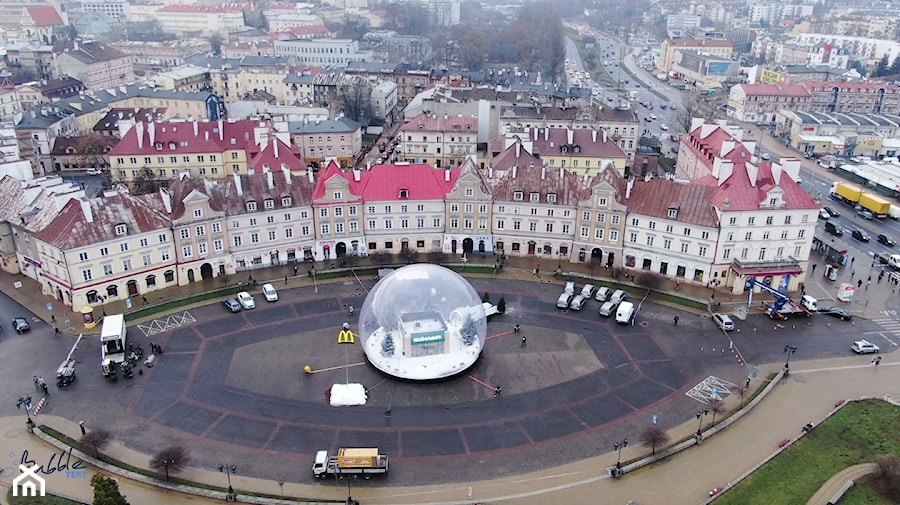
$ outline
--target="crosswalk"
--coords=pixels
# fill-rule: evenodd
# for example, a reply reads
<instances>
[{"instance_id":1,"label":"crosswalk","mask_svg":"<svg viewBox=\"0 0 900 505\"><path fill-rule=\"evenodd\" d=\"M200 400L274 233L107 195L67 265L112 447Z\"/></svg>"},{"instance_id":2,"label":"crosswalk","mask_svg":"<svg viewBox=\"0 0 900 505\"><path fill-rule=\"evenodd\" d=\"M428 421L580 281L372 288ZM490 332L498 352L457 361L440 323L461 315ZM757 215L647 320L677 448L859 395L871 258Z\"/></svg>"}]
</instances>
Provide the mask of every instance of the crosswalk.
<instances>
[{"instance_id":1,"label":"crosswalk","mask_svg":"<svg viewBox=\"0 0 900 505\"><path fill-rule=\"evenodd\" d=\"M873 331L863 332L864 335L879 335L889 342L893 346L898 346L898 341L897 337L900 336L900 320L893 317L882 317L870 320L882 329L878 331ZM893 311L888 311L887 316L894 316Z\"/></svg>"}]
</instances>

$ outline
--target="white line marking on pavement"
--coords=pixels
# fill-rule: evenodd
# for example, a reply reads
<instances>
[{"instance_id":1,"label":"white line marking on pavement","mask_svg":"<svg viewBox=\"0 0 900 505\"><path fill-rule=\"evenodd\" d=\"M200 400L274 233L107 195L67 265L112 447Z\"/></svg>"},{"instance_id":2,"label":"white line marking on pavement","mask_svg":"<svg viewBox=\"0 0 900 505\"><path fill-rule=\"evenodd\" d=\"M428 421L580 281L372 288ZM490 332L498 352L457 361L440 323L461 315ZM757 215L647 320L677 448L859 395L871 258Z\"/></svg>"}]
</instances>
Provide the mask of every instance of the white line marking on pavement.
<instances>
[{"instance_id":1,"label":"white line marking on pavement","mask_svg":"<svg viewBox=\"0 0 900 505\"><path fill-rule=\"evenodd\" d=\"M790 371L791 375L796 374L835 371L848 370L866 368L871 368L871 363L866 363L866 364L821 368L816 369L794 370ZM891 363L887 362L883 362L880 366L884 367L887 366L900 366L900 362L895 362Z\"/></svg>"},{"instance_id":2,"label":"white line marking on pavement","mask_svg":"<svg viewBox=\"0 0 900 505\"><path fill-rule=\"evenodd\" d=\"M889 338L883 333L879 333L884 339L891 343L892 346L897 346L898 344Z\"/></svg>"}]
</instances>

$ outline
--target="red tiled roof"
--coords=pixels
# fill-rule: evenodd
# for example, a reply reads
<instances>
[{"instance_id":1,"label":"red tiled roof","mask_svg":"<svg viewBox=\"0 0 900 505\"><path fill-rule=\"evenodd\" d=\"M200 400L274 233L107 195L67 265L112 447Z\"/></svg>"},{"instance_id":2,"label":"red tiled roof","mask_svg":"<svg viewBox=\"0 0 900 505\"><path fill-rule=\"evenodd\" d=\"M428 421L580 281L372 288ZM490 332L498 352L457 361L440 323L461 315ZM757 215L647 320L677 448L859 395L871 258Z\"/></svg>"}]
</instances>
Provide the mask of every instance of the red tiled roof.
<instances>
[{"instance_id":1,"label":"red tiled roof","mask_svg":"<svg viewBox=\"0 0 900 505\"><path fill-rule=\"evenodd\" d=\"M99 144L104 145L106 149L110 149L116 145L119 140L117 137L97 134L93 134L88 136L68 137L56 137L51 153L55 155L78 154L82 154L82 149L84 145ZM72 152L68 152L71 148Z\"/></svg>"},{"instance_id":2,"label":"red tiled roof","mask_svg":"<svg viewBox=\"0 0 900 505\"><path fill-rule=\"evenodd\" d=\"M64 251L106 242L120 238L115 231L116 225L125 224L129 236L172 227L168 218L139 197L124 193L118 193L114 196L93 199L88 201L93 219L89 222L82 208L82 201L72 199L64 206L56 219L42 230L35 233L35 237Z\"/></svg>"},{"instance_id":3,"label":"red tiled roof","mask_svg":"<svg viewBox=\"0 0 900 505\"><path fill-rule=\"evenodd\" d=\"M760 210L760 204L767 201L767 191L777 187L782 189L785 206L780 208L785 210L806 209L816 209L820 207L810 195L797 183L786 174L782 173L777 185L772 170L772 162L759 164L755 184L751 184L749 172L744 163L734 165L731 175L720 186L717 179L712 176L705 176L695 180L693 184L711 187L716 190L714 196L709 200L721 210L736 211L743 211Z\"/></svg>"},{"instance_id":4,"label":"red tiled roof","mask_svg":"<svg viewBox=\"0 0 900 505\"><path fill-rule=\"evenodd\" d=\"M547 194L556 194L556 205L575 206L589 195L590 187L579 186L579 177L561 169L545 168L541 160L523 149L516 151L516 144L512 144L492 160L493 178L490 173L486 177L486 181L492 188L494 201L514 202L516 192L523 192L524 201L529 201L531 193L540 193L540 203L547 204Z\"/></svg>"},{"instance_id":5,"label":"red tiled roof","mask_svg":"<svg viewBox=\"0 0 900 505\"><path fill-rule=\"evenodd\" d=\"M810 96L810 92L803 85L795 84L780 85L768 84L739 84L738 87L740 87L746 96L789 96L806 97Z\"/></svg>"},{"instance_id":6,"label":"red tiled roof","mask_svg":"<svg viewBox=\"0 0 900 505\"><path fill-rule=\"evenodd\" d=\"M354 172L345 172L340 167L333 159L323 168L321 168L316 178L316 184L313 196L313 201L316 202L324 198L326 191L326 184L335 177L341 177L348 181L350 191L354 198L350 199L356 201L361 201L362 187L363 186L362 177L363 173L360 171L360 181L356 181Z\"/></svg>"},{"instance_id":7,"label":"red tiled roof","mask_svg":"<svg viewBox=\"0 0 900 505\"><path fill-rule=\"evenodd\" d=\"M28 7L27 10L31 18L34 22L36 26L51 26L64 25L65 23L54 6L38 6L36 7Z\"/></svg>"},{"instance_id":8,"label":"red tiled roof","mask_svg":"<svg viewBox=\"0 0 900 505\"><path fill-rule=\"evenodd\" d=\"M253 120L211 122L205 121L192 122L188 121L178 122L140 123L131 128L111 152L110 155L142 155L192 153L219 153L228 150L246 149L249 157L259 151L254 136L254 129L261 122ZM154 131L154 142L150 141L151 124ZM142 144L138 143L138 131L142 131Z\"/></svg>"},{"instance_id":9,"label":"red tiled roof","mask_svg":"<svg viewBox=\"0 0 900 505\"><path fill-rule=\"evenodd\" d=\"M629 213L669 219L668 212L670 208L677 208L677 213L676 221L708 227L715 227L719 224L716 212L710 202L717 189L699 184L685 184L662 178L654 178L649 181L635 180L630 197L625 202L628 206Z\"/></svg>"},{"instance_id":10,"label":"red tiled roof","mask_svg":"<svg viewBox=\"0 0 900 505\"><path fill-rule=\"evenodd\" d=\"M361 195L365 201L439 200L443 200L452 188L460 174L460 169L456 168L448 170L435 168L426 164L420 164L398 165L390 164L388 165L377 165L367 172L363 172L362 177L363 186ZM402 200L399 196L401 190L408 190L408 198Z\"/></svg>"},{"instance_id":11,"label":"red tiled roof","mask_svg":"<svg viewBox=\"0 0 900 505\"><path fill-rule=\"evenodd\" d=\"M538 132L537 139L533 141L536 153L542 157L563 155L572 156L618 158L624 158L625 154L614 142L604 139L605 132L585 129L550 128L545 141L544 129L529 129L525 131L531 140L535 138L534 131ZM578 154L574 152L575 145L581 150ZM569 143L569 132L572 132L572 143ZM566 153L561 152L564 146L568 149ZM593 139L596 131L596 140Z\"/></svg>"},{"instance_id":12,"label":"red tiled roof","mask_svg":"<svg viewBox=\"0 0 900 505\"><path fill-rule=\"evenodd\" d=\"M246 203L252 201L260 203L271 199L275 209L289 209L312 206L313 185L306 176L291 176L291 184L287 183L284 173L280 171L274 171L270 174L260 173L239 176L241 181L242 194L238 195L233 176L223 184L217 184L227 197L224 201L226 214L230 216L248 214ZM291 197L290 206L281 205L283 197ZM271 176L271 187L268 181ZM261 204L258 208L262 208Z\"/></svg>"},{"instance_id":13,"label":"red tiled roof","mask_svg":"<svg viewBox=\"0 0 900 505\"><path fill-rule=\"evenodd\" d=\"M478 132L478 118L474 116L465 116L433 115L420 114L407 120L400 129L403 131L428 131L453 132L455 131L464 132L468 131L473 132Z\"/></svg>"},{"instance_id":14,"label":"red tiled roof","mask_svg":"<svg viewBox=\"0 0 900 505\"><path fill-rule=\"evenodd\" d=\"M807 81L802 83L805 88L811 92L816 91L829 91L835 87L839 88L842 92L873 93L880 89L884 89L890 93L900 93L900 86L897 86L884 83L872 82L850 82L818 81Z\"/></svg>"},{"instance_id":15,"label":"red tiled roof","mask_svg":"<svg viewBox=\"0 0 900 505\"><path fill-rule=\"evenodd\" d=\"M219 184L215 184L203 179L195 179L185 176L170 182L168 189L168 193L171 199L172 210L169 216L172 220L178 220L184 215L185 211L184 200L191 194L195 192L201 193L209 198L209 205L211 210L217 212L224 212L227 206L228 197L224 187ZM157 193L153 195L158 201L161 196Z\"/></svg>"},{"instance_id":16,"label":"red tiled roof","mask_svg":"<svg viewBox=\"0 0 900 505\"><path fill-rule=\"evenodd\" d=\"M254 156L248 163L248 167L258 173L265 172L268 165L268 171L277 172L281 172L283 167L287 167L294 174L305 174L307 166L303 159L299 148L293 149L274 136L267 146ZM277 156L276 153L276 143L277 145Z\"/></svg>"}]
</instances>

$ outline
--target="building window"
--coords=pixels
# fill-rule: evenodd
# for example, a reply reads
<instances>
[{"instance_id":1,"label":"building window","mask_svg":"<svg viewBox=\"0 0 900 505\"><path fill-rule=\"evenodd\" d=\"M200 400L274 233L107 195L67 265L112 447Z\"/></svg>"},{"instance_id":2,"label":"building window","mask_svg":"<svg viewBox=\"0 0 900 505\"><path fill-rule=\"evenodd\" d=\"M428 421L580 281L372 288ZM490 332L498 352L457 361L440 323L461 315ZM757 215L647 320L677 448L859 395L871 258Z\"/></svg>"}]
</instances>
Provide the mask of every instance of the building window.
<instances>
[{"instance_id":1,"label":"building window","mask_svg":"<svg viewBox=\"0 0 900 505\"><path fill-rule=\"evenodd\" d=\"M111 265L107 264L102 266L104 276L108 276L113 274L113 269Z\"/></svg>"},{"instance_id":2,"label":"building window","mask_svg":"<svg viewBox=\"0 0 900 505\"><path fill-rule=\"evenodd\" d=\"M120 224L115 226L115 232L116 236L121 236L126 234L127 232L127 226L123 224Z\"/></svg>"},{"instance_id":3,"label":"building window","mask_svg":"<svg viewBox=\"0 0 900 505\"><path fill-rule=\"evenodd\" d=\"M202 209L195 209L193 212L194 219L195 218L202 218L203 213Z\"/></svg>"}]
</instances>

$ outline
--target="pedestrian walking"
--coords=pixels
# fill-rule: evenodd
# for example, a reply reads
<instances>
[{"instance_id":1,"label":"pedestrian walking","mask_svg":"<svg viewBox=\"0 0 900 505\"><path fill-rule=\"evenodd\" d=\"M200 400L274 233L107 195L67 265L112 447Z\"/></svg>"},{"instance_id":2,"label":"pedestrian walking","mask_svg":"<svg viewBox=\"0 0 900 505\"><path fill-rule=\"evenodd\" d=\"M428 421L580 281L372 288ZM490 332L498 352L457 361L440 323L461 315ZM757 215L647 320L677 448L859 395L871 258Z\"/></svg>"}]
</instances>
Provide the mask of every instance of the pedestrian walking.
<instances>
[{"instance_id":1,"label":"pedestrian walking","mask_svg":"<svg viewBox=\"0 0 900 505\"><path fill-rule=\"evenodd\" d=\"M502 394L502 387L498 385L498 386L495 387L494 395L495 399L496 397L500 397Z\"/></svg>"},{"instance_id":2,"label":"pedestrian walking","mask_svg":"<svg viewBox=\"0 0 900 505\"><path fill-rule=\"evenodd\" d=\"M37 379L37 385L39 389L43 389L44 388L46 384L44 380L40 375Z\"/></svg>"},{"instance_id":3,"label":"pedestrian walking","mask_svg":"<svg viewBox=\"0 0 900 505\"><path fill-rule=\"evenodd\" d=\"M857 283L858 289L861 288L862 284L862 279L859 279Z\"/></svg>"},{"instance_id":4,"label":"pedestrian walking","mask_svg":"<svg viewBox=\"0 0 900 505\"><path fill-rule=\"evenodd\" d=\"M79 423L78 422L82 435L86 435L86 433L85 424L83 420L80 420Z\"/></svg>"},{"instance_id":5,"label":"pedestrian walking","mask_svg":"<svg viewBox=\"0 0 900 505\"><path fill-rule=\"evenodd\" d=\"M53 314L51 314L51 322L55 323L56 319L55 321L55 315Z\"/></svg>"},{"instance_id":6,"label":"pedestrian walking","mask_svg":"<svg viewBox=\"0 0 900 505\"><path fill-rule=\"evenodd\" d=\"M876 358L874 357L873 357L870 362L870 365L875 366L876 362Z\"/></svg>"},{"instance_id":7,"label":"pedestrian walking","mask_svg":"<svg viewBox=\"0 0 900 505\"><path fill-rule=\"evenodd\" d=\"M869 281L866 282L866 285L865 290L867 291L871 283L870 279Z\"/></svg>"},{"instance_id":8,"label":"pedestrian walking","mask_svg":"<svg viewBox=\"0 0 900 505\"><path fill-rule=\"evenodd\" d=\"M44 383L41 385L41 389L42 389L44 394L48 396L49 396L49 391L48 387L46 383Z\"/></svg>"},{"instance_id":9,"label":"pedestrian walking","mask_svg":"<svg viewBox=\"0 0 900 505\"><path fill-rule=\"evenodd\" d=\"M540 266L538 263L535 268L535 275L538 277L540 277Z\"/></svg>"},{"instance_id":10,"label":"pedestrian walking","mask_svg":"<svg viewBox=\"0 0 900 505\"><path fill-rule=\"evenodd\" d=\"M855 261L855 257L851 257L851 266L853 265Z\"/></svg>"},{"instance_id":11,"label":"pedestrian walking","mask_svg":"<svg viewBox=\"0 0 900 505\"><path fill-rule=\"evenodd\" d=\"M679 321L679 316L676 316L673 318L674 322L674 326L678 326L677 325Z\"/></svg>"},{"instance_id":12,"label":"pedestrian walking","mask_svg":"<svg viewBox=\"0 0 900 505\"><path fill-rule=\"evenodd\" d=\"M142 295L142 303L143 305L147 305L149 302L146 296L144 295Z\"/></svg>"},{"instance_id":13,"label":"pedestrian walking","mask_svg":"<svg viewBox=\"0 0 900 505\"><path fill-rule=\"evenodd\" d=\"M349 313L351 316L354 312L354 307L353 305L349 305L348 309L349 311Z\"/></svg>"},{"instance_id":14,"label":"pedestrian walking","mask_svg":"<svg viewBox=\"0 0 900 505\"><path fill-rule=\"evenodd\" d=\"M680 282L681 281L677 280L675 282L675 289L676 291L679 290L680 286Z\"/></svg>"},{"instance_id":15,"label":"pedestrian walking","mask_svg":"<svg viewBox=\"0 0 900 505\"><path fill-rule=\"evenodd\" d=\"M876 357L875 361L875 365L876 367L880 364L882 357L878 356L880 357Z\"/></svg>"},{"instance_id":16,"label":"pedestrian walking","mask_svg":"<svg viewBox=\"0 0 900 505\"><path fill-rule=\"evenodd\" d=\"M816 267L817 269L817 264L813 264L812 267L812 273L815 273Z\"/></svg>"},{"instance_id":17,"label":"pedestrian walking","mask_svg":"<svg viewBox=\"0 0 900 505\"><path fill-rule=\"evenodd\" d=\"M298 273L298 265L295 263L293 267L294 275L295 277Z\"/></svg>"},{"instance_id":18,"label":"pedestrian walking","mask_svg":"<svg viewBox=\"0 0 900 505\"><path fill-rule=\"evenodd\" d=\"M33 380L35 388L38 388L39 386L38 380L38 376L34 375L36 376L33 376Z\"/></svg>"},{"instance_id":19,"label":"pedestrian walking","mask_svg":"<svg viewBox=\"0 0 900 505\"><path fill-rule=\"evenodd\" d=\"M514 327L514 334L519 334L520 332L520 326L517 322Z\"/></svg>"},{"instance_id":20,"label":"pedestrian walking","mask_svg":"<svg viewBox=\"0 0 900 505\"><path fill-rule=\"evenodd\" d=\"M521 338L521 347L526 347L526 336L523 335Z\"/></svg>"},{"instance_id":21,"label":"pedestrian walking","mask_svg":"<svg viewBox=\"0 0 900 505\"><path fill-rule=\"evenodd\" d=\"M284 283L286 286L288 282L288 278L285 274L284 279Z\"/></svg>"},{"instance_id":22,"label":"pedestrian walking","mask_svg":"<svg viewBox=\"0 0 900 505\"><path fill-rule=\"evenodd\" d=\"M851 276L850 278L852 281L855 276L855 269L851 270Z\"/></svg>"},{"instance_id":23,"label":"pedestrian walking","mask_svg":"<svg viewBox=\"0 0 900 505\"><path fill-rule=\"evenodd\" d=\"M60 331L58 327L55 327L54 330L54 335L55 337L59 337L60 333Z\"/></svg>"}]
</instances>

